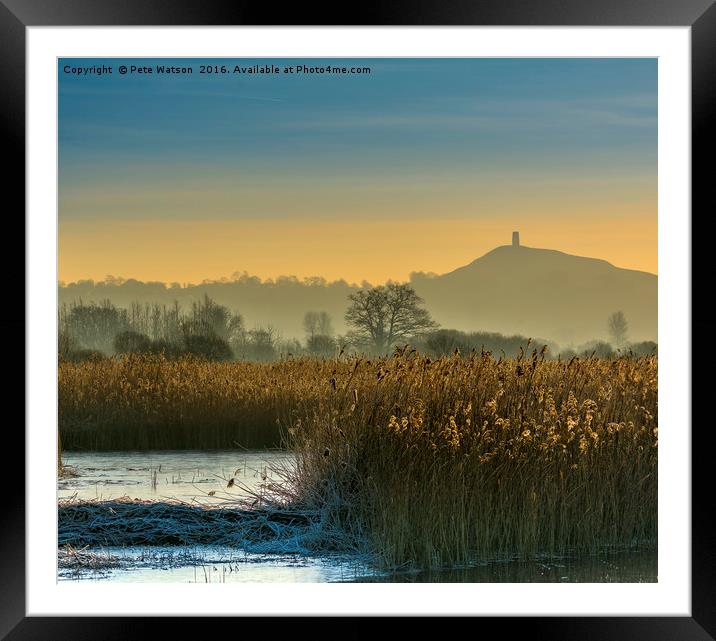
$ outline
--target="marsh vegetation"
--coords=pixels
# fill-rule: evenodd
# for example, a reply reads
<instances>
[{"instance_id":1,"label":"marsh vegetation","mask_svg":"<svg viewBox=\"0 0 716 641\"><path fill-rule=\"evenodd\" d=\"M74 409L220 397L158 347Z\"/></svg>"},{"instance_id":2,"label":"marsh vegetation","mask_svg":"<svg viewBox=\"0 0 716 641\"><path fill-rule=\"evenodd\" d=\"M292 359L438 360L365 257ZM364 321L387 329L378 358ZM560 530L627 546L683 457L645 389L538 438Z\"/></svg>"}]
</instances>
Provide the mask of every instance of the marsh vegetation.
<instances>
[{"instance_id":1,"label":"marsh vegetation","mask_svg":"<svg viewBox=\"0 0 716 641\"><path fill-rule=\"evenodd\" d=\"M219 363L191 358L170 361L163 356L134 355L92 362L60 364L60 422L64 447L120 448L217 447L240 443L283 445L296 455L296 465L282 500L318 516L321 525L340 533L356 548L365 547L383 567L443 567L468 563L477 558L501 558L513 555L585 553L611 548L655 544L657 536L657 357L633 357L548 360L537 350L518 359L497 359L487 352L431 359L406 348L383 358L289 359L274 363Z\"/></svg>"}]
</instances>

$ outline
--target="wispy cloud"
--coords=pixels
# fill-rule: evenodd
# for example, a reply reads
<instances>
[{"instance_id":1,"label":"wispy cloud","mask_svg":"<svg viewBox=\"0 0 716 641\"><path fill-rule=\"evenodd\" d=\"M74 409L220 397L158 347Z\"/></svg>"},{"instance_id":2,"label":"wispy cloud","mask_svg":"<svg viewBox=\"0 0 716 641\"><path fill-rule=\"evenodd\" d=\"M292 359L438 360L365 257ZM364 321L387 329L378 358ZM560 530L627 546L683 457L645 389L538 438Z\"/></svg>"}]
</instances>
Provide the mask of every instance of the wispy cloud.
<instances>
[{"instance_id":1,"label":"wispy cloud","mask_svg":"<svg viewBox=\"0 0 716 641\"><path fill-rule=\"evenodd\" d=\"M445 108L426 111L417 111L402 113L383 113L329 112L304 118L296 118L279 126L286 129L327 130L372 129L409 129L484 130L489 131L512 130L516 128L533 130L591 126L656 127L657 117L651 108L657 106L655 101L649 104L643 97L633 100L573 101L489 102L462 101L459 111L454 103L451 110Z\"/></svg>"}]
</instances>

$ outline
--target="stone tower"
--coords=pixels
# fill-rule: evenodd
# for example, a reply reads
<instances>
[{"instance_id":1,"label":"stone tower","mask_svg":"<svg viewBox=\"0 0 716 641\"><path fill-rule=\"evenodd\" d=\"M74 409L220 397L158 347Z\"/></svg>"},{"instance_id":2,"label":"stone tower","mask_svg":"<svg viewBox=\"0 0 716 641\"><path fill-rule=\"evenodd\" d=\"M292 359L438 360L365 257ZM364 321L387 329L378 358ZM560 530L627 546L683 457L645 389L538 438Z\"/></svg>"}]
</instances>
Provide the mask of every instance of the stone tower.
<instances>
[{"instance_id":1,"label":"stone tower","mask_svg":"<svg viewBox=\"0 0 716 641\"><path fill-rule=\"evenodd\" d=\"M519 235L519 231L513 231L512 236L512 246L515 247L519 247L520 245Z\"/></svg>"}]
</instances>

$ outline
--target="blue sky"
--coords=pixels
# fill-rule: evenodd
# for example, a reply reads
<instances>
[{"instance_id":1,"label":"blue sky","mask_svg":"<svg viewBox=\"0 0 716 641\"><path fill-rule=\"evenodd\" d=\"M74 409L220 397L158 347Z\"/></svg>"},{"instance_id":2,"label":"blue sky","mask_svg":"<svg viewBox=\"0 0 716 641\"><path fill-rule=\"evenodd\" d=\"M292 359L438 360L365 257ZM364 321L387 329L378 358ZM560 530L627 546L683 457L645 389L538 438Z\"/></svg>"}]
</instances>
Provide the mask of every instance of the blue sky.
<instances>
[{"instance_id":1,"label":"blue sky","mask_svg":"<svg viewBox=\"0 0 716 641\"><path fill-rule=\"evenodd\" d=\"M492 219L503 209L541 216L564 209L573 221L593 221L596 210L617 212L620 202L631 203L622 214L652 215L656 224L657 110L657 59L281 59L171 60L172 65L193 64L192 76L118 75L118 64L154 65L168 60L59 60L60 222L104 221L108 224L137 220L229 220L324 218L338 220L456 216ZM371 66L372 73L363 75L198 75L198 64L234 64ZM63 73L63 66L113 65L113 75L79 77ZM581 198L589 207L573 206Z\"/></svg>"}]
</instances>

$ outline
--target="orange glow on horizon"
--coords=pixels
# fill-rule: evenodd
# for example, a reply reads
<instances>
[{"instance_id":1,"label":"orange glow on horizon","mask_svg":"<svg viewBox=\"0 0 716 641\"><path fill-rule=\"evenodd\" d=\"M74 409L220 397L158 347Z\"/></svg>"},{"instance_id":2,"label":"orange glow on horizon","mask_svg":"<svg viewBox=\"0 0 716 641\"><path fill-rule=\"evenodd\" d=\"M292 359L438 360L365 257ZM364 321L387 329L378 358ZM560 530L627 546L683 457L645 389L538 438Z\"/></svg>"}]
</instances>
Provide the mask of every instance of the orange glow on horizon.
<instances>
[{"instance_id":1,"label":"orange glow on horizon","mask_svg":"<svg viewBox=\"0 0 716 641\"><path fill-rule=\"evenodd\" d=\"M445 273L471 262L497 246L510 244L512 230L519 230L523 246L558 250L577 255L603 259L619 267L657 273L657 214L629 212L629 216L578 218L525 216L501 214L499 219L430 218L350 221L300 217L296 219L189 220L83 221L61 221L59 239L59 279L67 283L83 279L103 280L107 275L147 281L192 283L229 277L236 272L246 272L264 279L291 275L299 277L320 276L329 281L341 279L357 283L364 280L374 284L391 280L406 281L412 271Z\"/></svg>"}]
</instances>

